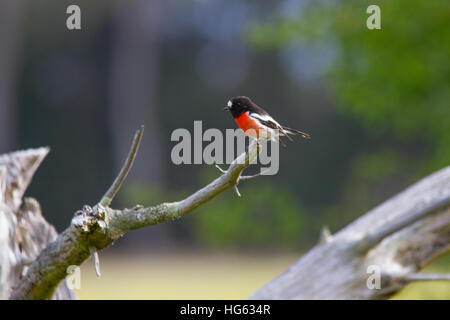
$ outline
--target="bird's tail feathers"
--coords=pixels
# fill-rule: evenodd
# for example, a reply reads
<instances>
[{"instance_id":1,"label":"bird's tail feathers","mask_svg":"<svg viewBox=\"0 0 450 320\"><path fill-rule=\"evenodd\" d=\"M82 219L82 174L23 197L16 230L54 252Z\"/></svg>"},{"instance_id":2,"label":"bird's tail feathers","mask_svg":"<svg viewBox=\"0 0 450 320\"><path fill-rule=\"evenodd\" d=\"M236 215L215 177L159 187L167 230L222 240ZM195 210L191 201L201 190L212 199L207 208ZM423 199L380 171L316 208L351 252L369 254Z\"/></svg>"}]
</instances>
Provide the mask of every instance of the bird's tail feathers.
<instances>
[{"instance_id":1,"label":"bird's tail feathers","mask_svg":"<svg viewBox=\"0 0 450 320\"><path fill-rule=\"evenodd\" d=\"M284 147L286 147L286 145L283 141L279 136L275 136L277 137L273 137L272 140L273 141L274 141L280 144Z\"/></svg>"},{"instance_id":2,"label":"bird's tail feathers","mask_svg":"<svg viewBox=\"0 0 450 320\"><path fill-rule=\"evenodd\" d=\"M297 135L299 135L304 138L309 139L310 139L310 135L306 133L290 128L286 127L283 127L283 130L290 134Z\"/></svg>"}]
</instances>

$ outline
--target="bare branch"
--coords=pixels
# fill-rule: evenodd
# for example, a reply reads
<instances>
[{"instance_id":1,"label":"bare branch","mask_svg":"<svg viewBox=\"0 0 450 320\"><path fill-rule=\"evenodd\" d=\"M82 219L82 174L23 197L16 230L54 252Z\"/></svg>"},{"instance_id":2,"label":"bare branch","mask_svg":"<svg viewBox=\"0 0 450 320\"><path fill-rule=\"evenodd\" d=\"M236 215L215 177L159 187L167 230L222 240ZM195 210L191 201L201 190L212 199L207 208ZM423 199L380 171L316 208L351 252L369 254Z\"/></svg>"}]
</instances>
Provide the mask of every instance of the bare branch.
<instances>
[{"instance_id":1,"label":"bare branch","mask_svg":"<svg viewBox=\"0 0 450 320\"><path fill-rule=\"evenodd\" d=\"M220 166L216 164L215 166L221 173L225 173L227 172L223 170Z\"/></svg>"},{"instance_id":2,"label":"bare branch","mask_svg":"<svg viewBox=\"0 0 450 320\"><path fill-rule=\"evenodd\" d=\"M247 176L241 176L239 180L240 181L246 181L257 177L263 175L269 171L267 170L265 171L259 172L258 174Z\"/></svg>"},{"instance_id":3,"label":"bare branch","mask_svg":"<svg viewBox=\"0 0 450 320\"><path fill-rule=\"evenodd\" d=\"M264 171L257 174L248 176L244 176L240 175L236 181L235 185L233 186L234 190L239 197L241 197L241 194L238 187L239 182L249 180L264 174L268 171ZM222 173L226 173L226 171L225 171L216 164L215 167ZM260 147L258 143L257 146L257 152L259 153L260 150L259 149Z\"/></svg>"},{"instance_id":4,"label":"bare branch","mask_svg":"<svg viewBox=\"0 0 450 320\"><path fill-rule=\"evenodd\" d=\"M323 226L321 230L320 236L319 243L324 243L332 241L333 236L332 235L328 227L327 226Z\"/></svg>"},{"instance_id":5,"label":"bare branch","mask_svg":"<svg viewBox=\"0 0 450 320\"><path fill-rule=\"evenodd\" d=\"M450 274L430 274L412 273L414 274L409 274L403 278L403 282L404 281L408 283L412 282L425 281L450 281Z\"/></svg>"},{"instance_id":6,"label":"bare branch","mask_svg":"<svg viewBox=\"0 0 450 320\"><path fill-rule=\"evenodd\" d=\"M234 189L236 193L240 198L241 196L241 195L237 186L237 184L235 184L234 187Z\"/></svg>"},{"instance_id":7,"label":"bare branch","mask_svg":"<svg viewBox=\"0 0 450 320\"><path fill-rule=\"evenodd\" d=\"M115 210L107 206L115 195L130 169L142 136L142 127L136 135L131 149L124 166L113 184L100 202L92 208L86 205L81 210L77 211L69 227L53 242L46 247L29 267L25 276L18 281L10 295L10 299L47 299L51 298L57 285L66 277L68 268L72 265L80 265L92 254L96 266L98 261L97 251L109 246L123 234L128 231L153 225L180 218L214 197L237 184L243 170L256 160L260 148L256 142L251 143L247 151L236 158L222 175L209 184L185 199L178 202L168 203L163 203L157 206L144 208L136 205L133 209ZM95 269L99 275L99 268Z\"/></svg>"},{"instance_id":8,"label":"bare branch","mask_svg":"<svg viewBox=\"0 0 450 320\"><path fill-rule=\"evenodd\" d=\"M433 280L446 280L448 275L432 275L418 274L419 270L438 257L449 252L450 248L450 166L423 179L370 211L337 233L333 235L332 240L319 243L286 271L252 295L250 299L379 299L388 298L412 281ZM367 284L373 267L380 271L381 289L370 288Z\"/></svg>"},{"instance_id":9,"label":"bare branch","mask_svg":"<svg viewBox=\"0 0 450 320\"><path fill-rule=\"evenodd\" d=\"M135 158L143 135L144 130L144 126L140 126L142 127L136 132L130 149L126 159L118 175L108 190L102 198L100 204L104 206L109 206L123 183L132 167Z\"/></svg>"},{"instance_id":10,"label":"bare branch","mask_svg":"<svg viewBox=\"0 0 450 320\"><path fill-rule=\"evenodd\" d=\"M414 210L411 214L397 217L394 221L372 232L367 235L363 245L360 248L361 251L365 251L369 250L382 240L390 235L415 222L425 217L426 216L434 213L438 210L444 207L449 205L450 201L450 194L446 195L448 196L443 197L437 201L432 202L422 201L424 202L419 202Z\"/></svg>"}]
</instances>

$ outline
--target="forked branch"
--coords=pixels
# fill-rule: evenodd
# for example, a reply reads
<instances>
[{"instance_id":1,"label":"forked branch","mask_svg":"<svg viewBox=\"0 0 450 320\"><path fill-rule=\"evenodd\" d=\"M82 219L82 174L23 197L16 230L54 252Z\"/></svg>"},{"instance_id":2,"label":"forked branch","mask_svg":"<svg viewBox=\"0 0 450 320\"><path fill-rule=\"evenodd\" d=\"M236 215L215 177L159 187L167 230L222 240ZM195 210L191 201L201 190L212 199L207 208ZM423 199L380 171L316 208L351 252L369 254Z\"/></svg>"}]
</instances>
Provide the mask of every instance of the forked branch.
<instances>
[{"instance_id":1,"label":"forked branch","mask_svg":"<svg viewBox=\"0 0 450 320\"><path fill-rule=\"evenodd\" d=\"M43 250L35 261L30 264L24 277L19 280L14 287L10 295L10 299L50 299L59 283L67 276L66 270L69 266L80 265L92 254L95 258L98 251L109 246L122 235L128 231L153 225L180 218L224 191L236 185L244 169L256 160L260 148L255 141L249 145L248 151L238 156L230 165L227 171L209 184L185 199L177 202L165 203L150 207L136 206L130 209L116 210L109 207L112 200L119 190L129 171L136 155L143 132L143 126L136 133L128 156L118 176L98 204L93 207L85 205L82 210L77 211L69 227L60 234L56 241L52 242ZM97 257L95 261L97 275L99 272Z\"/></svg>"}]
</instances>

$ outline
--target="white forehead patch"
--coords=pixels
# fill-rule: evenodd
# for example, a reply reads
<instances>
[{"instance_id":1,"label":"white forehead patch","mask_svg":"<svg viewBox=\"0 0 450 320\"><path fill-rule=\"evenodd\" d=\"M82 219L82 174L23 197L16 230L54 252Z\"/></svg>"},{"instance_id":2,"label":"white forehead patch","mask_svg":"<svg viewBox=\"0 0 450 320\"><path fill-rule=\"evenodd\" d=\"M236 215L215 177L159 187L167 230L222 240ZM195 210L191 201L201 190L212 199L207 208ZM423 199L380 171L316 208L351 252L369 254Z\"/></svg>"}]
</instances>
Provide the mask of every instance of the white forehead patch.
<instances>
[{"instance_id":1,"label":"white forehead patch","mask_svg":"<svg viewBox=\"0 0 450 320\"><path fill-rule=\"evenodd\" d=\"M230 101L228 101L227 105L228 107L232 107L232 102Z\"/></svg>"}]
</instances>

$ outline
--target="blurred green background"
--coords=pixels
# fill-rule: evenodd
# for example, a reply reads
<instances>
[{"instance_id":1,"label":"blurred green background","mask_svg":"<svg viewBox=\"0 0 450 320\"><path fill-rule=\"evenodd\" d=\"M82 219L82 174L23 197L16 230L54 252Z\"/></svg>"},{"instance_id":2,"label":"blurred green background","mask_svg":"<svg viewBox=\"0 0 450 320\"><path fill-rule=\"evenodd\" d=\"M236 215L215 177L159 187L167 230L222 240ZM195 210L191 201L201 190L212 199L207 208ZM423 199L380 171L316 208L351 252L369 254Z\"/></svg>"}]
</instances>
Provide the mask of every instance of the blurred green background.
<instances>
[{"instance_id":1,"label":"blurred green background","mask_svg":"<svg viewBox=\"0 0 450 320\"><path fill-rule=\"evenodd\" d=\"M221 0L77 1L82 13L82 30L70 31L66 29L66 9L73 1L51 0L4 0L0 5L0 152L49 145L52 151L37 173L27 195L39 198L45 217L61 231L69 223L73 213L83 205L96 203L115 176L126 154L134 131L141 124L145 125L145 135L134 167L114 206L150 205L183 198L219 175L216 168L205 165L175 165L170 162L171 132L177 128L193 129L193 120L203 120L203 128L235 128L234 121L220 110L235 95L247 95L287 126L298 128L313 135L311 141L297 141L280 150L280 170L278 175L261 177L241 185L242 199L229 190L181 220L129 233L105 253L103 278L93 279L91 270L85 271L80 298L243 298L285 269L316 242L324 224L335 232L371 208L428 174L450 164L450 4L449 0L343 1L318 1L296 0L269 1ZM411 286L397 298L450 298L449 283L430 283ZM368 30L366 9L372 3L381 7L381 30ZM449 271L450 263L446 258L429 268Z\"/></svg>"}]
</instances>

